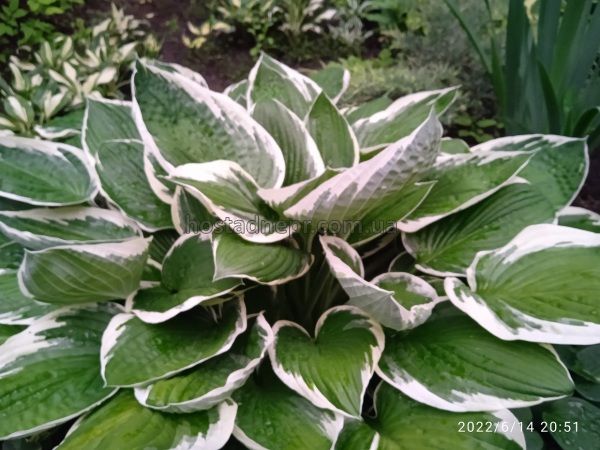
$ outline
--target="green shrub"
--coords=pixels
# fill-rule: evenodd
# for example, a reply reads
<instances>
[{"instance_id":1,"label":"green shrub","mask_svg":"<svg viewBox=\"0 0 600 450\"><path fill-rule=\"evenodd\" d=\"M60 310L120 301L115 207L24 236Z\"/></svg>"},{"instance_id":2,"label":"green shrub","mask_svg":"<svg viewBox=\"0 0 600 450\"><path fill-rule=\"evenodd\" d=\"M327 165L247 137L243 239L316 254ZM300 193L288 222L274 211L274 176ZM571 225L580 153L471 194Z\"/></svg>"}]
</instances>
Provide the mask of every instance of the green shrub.
<instances>
[{"instance_id":1,"label":"green shrub","mask_svg":"<svg viewBox=\"0 0 600 450\"><path fill-rule=\"evenodd\" d=\"M579 345L561 348L566 364L590 383L599 382L593 344L600 344L600 238L597 215L568 206L588 172L585 140L539 135L502 138L468 149L461 141L443 139L439 117L455 99L456 88L415 93L389 103L368 104L342 111L335 105L347 84L347 73L339 68L317 78L321 85L263 54L247 78L221 94L209 90L201 76L180 66L142 60L136 63L131 102L88 98L82 138L83 150L64 144L20 137L0 137L1 230L13 252L1 254L6 268L0 272L0 323L26 329L1 327L5 341L0 347L0 437L15 439L38 433L79 417L66 436L53 436L58 449L217 449L225 445L231 434L248 448L288 449L445 448L523 449L531 422L519 423L509 408L524 408L566 397L543 408L544 419L578 424L580 433L569 435L570 446L587 448L581 440L597 432L598 406L571 396L575 384L550 344Z\"/></svg>"}]
</instances>

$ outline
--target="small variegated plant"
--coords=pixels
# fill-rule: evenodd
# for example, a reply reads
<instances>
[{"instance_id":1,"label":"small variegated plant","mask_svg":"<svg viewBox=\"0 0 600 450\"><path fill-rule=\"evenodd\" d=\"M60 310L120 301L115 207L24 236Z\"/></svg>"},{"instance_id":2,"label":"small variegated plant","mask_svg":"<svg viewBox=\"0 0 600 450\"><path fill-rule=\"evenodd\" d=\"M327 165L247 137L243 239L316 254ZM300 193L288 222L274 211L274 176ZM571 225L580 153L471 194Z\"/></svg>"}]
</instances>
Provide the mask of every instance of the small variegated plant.
<instances>
[{"instance_id":1,"label":"small variegated plant","mask_svg":"<svg viewBox=\"0 0 600 450\"><path fill-rule=\"evenodd\" d=\"M528 407L546 402L545 420L578 420L577 414L600 418L598 407L572 395L575 385L567 366L590 386L600 381L598 366L593 364L600 341L600 216L570 205L588 172L586 141L551 135L531 135L498 139L470 148L462 141L444 138L439 118L458 94L454 88L412 94L386 105L376 102L341 111L335 103L349 82L345 71L331 72L318 83L263 54L247 79L220 93L210 90L200 75L177 65L138 60L132 80L133 101L87 99L81 149L61 143L12 136L0 138L0 340L0 438L42 440L50 436L60 449L217 449L235 442L250 449L525 449ZM579 429L597 430L580 418Z\"/></svg>"}]
</instances>

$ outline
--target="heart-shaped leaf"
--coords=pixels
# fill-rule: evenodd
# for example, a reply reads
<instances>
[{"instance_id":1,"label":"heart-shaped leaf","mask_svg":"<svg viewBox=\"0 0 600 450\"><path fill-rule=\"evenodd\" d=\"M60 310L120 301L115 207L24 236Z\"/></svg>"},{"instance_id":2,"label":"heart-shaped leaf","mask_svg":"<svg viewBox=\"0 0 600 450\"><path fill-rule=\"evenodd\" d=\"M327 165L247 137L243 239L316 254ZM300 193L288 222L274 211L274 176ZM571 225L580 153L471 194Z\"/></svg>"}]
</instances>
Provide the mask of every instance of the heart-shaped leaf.
<instances>
[{"instance_id":1,"label":"heart-shaped leaf","mask_svg":"<svg viewBox=\"0 0 600 450\"><path fill-rule=\"evenodd\" d=\"M329 409L350 417L360 417L365 391L384 347L384 334L379 324L357 308L352 306L339 306L330 309L323 314L317 322L314 340L305 329L295 323L287 321L279 321L274 326L275 341L269 352L274 371L285 384L313 403L317 407Z\"/></svg>"}]
</instances>

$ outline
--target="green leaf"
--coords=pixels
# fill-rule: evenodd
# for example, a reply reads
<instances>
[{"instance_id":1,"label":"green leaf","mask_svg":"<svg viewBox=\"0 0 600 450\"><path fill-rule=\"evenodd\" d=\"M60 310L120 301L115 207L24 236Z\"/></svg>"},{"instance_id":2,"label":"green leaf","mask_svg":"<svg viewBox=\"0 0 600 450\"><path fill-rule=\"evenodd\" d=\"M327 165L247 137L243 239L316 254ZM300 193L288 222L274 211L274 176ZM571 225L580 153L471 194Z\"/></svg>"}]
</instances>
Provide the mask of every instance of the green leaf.
<instances>
[{"instance_id":1,"label":"green leaf","mask_svg":"<svg viewBox=\"0 0 600 450\"><path fill-rule=\"evenodd\" d=\"M567 398L546 405L543 410L542 419L554 439L560 446L563 450L580 449L591 449L596 447L600 438L600 408L589 402L578 398Z\"/></svg>"},{"instance_id":2,"label":"green leaf","mask_svg":"<svg viewBox=\"0 0 600 450\"><path fill-rule=\"evenodd\" d=\"M531 155L525 152L482 152L467 154L443 155L438 158L435 165L425 177L430 180L437 180L430 193L414 212L406 219L398 223L398 228L406 232L415 232L434 222L439 220L449 215L465 209L485 199L505 186L519 181L517 175L526 166Z\"/></svg>"},{"instance_id":3,"label":"green leaf","mask_svg":"<svg viewBox=\"0 0 600 450\"><path fill-rule=\"evenodd\" d=\"M250 241L260 243L269 243L282 240L290 235L289 226L286 222L279 220L279 215L267 205L258 194L259 187L251 176L240 166L236 162L221 160L200 164L186 164L178 167L173 170L169 179L174 182L183 186L203 203L209 211L234 229L243 238Z\"/></svg>"},{"instance_id":4,"label":"green leaf","mask_svg":"<svg viewBox=\"0 0 600 450\"><path fill-rule=\"evenodd\" d=\"M600 343L600 310L597 306L597 293L600 288L600 235L587 231L555 225L530 225L503 247L489 252L480 252L467 270L468 287L455 278L446 278L445 289L452 302L490 332L502 339L512 340L517 339L538 342L580 345Z\"/></svg>"},{"instance_id":5,"label":"green leaf","mask_svg":"<svg viewBox=\"0 0 600 450\"><path fill-rule=\"evenodd\" d=\"M73 450L77 449L96 450L106 449L117 450L128 450L136 448L143 448L159 450L171 450L218 449L225 445L233 429L237 406L229 400L209 410L183 415L166 414L146 408L140 405L129 391L122 391L118 395L84 418L73 426L57 450Z\"/></svg>"},{"instance_id":6,"label":"green leaf","mask_svg":"<svg viewBox=\"0 0 600 450\"><path fill-rule=\"evenodd\" d=\"M319 149L313 138L302 120L276 99L265 99L256 104L252 114L254 119L268 131L280 147L285 161L285 168L286 172L283 184L285 186L303 181L321 174L325 168Z\"/></svg>"},{"instance_id":7,"label":"green leaf","mask_svg":"<svg viewBox=\"0 0 600 450\"><path fill-rule=\"evenodd\" d=\"M591 381L598 383L600 383L600 344L587 346L555 346L556 349L562 360L571 371Z\"/></svg>"},{"instance_id":8,"label":"green leaf","mask_svg":"<svg viewBox=\"0 0 600 450\"><path fill-rule=\"evenodd\" d=\"M379 363L378 374L386 381L416 401L441 409L452 411L492 411L504 408L519 408L570 395L574 386L567 370L552 350L534 343L520 342L507 342L496 338L464 315L437 317L408 332L386 336L386 348Z\"/></svg>"},{"instance_id":9,"label":"green leaf","mask_svg":"<svg viewBox=\"0 0 600 450\"><path fill-rule=\"evenodd\" d=\"M30 435L68 421L95 406L114 393L115 389L105 387L100 376L99 352L102 333L110 319L118 310L114 304L99 304L80 308L66 308L55 311L34 320L28 328L10 338L0 346L0 437L4 439Z\"/></svg>"},{"instance_id":10,"label":"green leaf","mask_svg":"<svg viewBox=\"0 0 600 450\"><path fill-rule=\"evenodd\" d=\"M350 83L350 72L341 65L339 64L330 64L327 66L311 74L310 77L323 91L334 103L337 103L347 89Z\"/></svg>"},{"instance_id":11,"label":"green leaf","mask_svg":"<svg viewBox=\"0 0 600 450\"><path fill-rule=\"evenodd\" d=\"M223 305L221 317L215 320L214 311L200 307L179 315L169 321L158 324L147 324L128 312L115 316L106 329L102 339L101 358L102 376L108 386L137 386L174 375L229 350L237 336L246 330L246 314L243 299L229 301Z\"/></svg>"},{"instance_id":12,"label":"green leaf","mask_svg":"<svg viewBox=\"0 0 600 450\"><path fill-rule=\"evenodd\" d=\"M231 291L239 285L239 281L230 279L213 281L215 270L213 259L211 242L200 235L187 234L180 237L173 245L162 262L162 273L161 282L159 286L139 290L132 299L131 310L141 320L148 323L159 323L170 319L183 312L221 296Z\"/></svg>"},{"instance_id":13,"label":"green leaf","mask_svg":"<svg viewBox=\"0 0 600 450\"><path fill-rule=\"evenodd\" d=\"M274 376L269 368L265 368L260 376L251 377L242 388L235 392L233 398L239 404L233 435L248 448L254 449L289 450L330 450L343 424L342 417L336 413L318 408L301 396L289 389Z\"/></svg>"},{"instance_id":14,"label":"green leaf","mask_svg":"<svg viewBox=\"0 0 600 450\"><path fill-rule=\"evenodd\" d=\"M4 343L7 339L16 334L22 331L26 327L22 325L10 325L0 324L0 345Z\"/></svg>"},{"instance_id":15,"label":"green leaf","mask_svg":"<svg viewBox=\"0 0 600 450\"><path fill-rule=\"evenodd\" d=\"M356 306L369 314L384 326L397 330L401 330L416 327L427 320L436 304L441 300L436 293L435 289L426 282L416 276L406 273L393 272L380 275L370 282L364 280L364 267L359 255L354 249L343 240L335 237L321 236L320 240L328 265L349 298L348 304Z\"/></svg>"},{"instance_id":16,"label":"green leaf","mask_svg":"<svg viewBox=\"0 0 600 450\"><path fill-rule=\"evenodd\" d=\"M14 270L18 269L20 265L24 255L24 249L21 245L10 240L2 234L0 232L0 269Z\"/></svg>"},{"instance_id":17,"label":"green leaf","mask_svg":"<svg viewBox=\"0 0 600 450\"><path fill-rule=\"evenodd\" d=\"M513 136L492 140L472 148L472 152L490 151L515 152L525 151L534 155L519 176L527 180L545 196L556 209L560 209L571 204L581 189L588 172L589 162L588 151L585 139L570 138L561 136L545 135L526 135L522 136Z\"/></svg>"},{"instance_id":18,"label":"green leaf","mask_svg":"<svg viewBox=\"0 0 600 450\"><path fill-rule=\"evenodd\" d=\"M249 74L247 99L248 109L252 110L255 104L263 100L276 98L299 117L304 118L308 112L312 103L321 91L319 86L309 78L263 53Z\"/></svg>"},{"instance_id":19,"label":"green leaf","mask_svg":"<svg viewBox=\"0 0 600 450\"><path fill-rule=\"evenodd\" d=\"M380 383L375 391L374 406L376 417L367 417L364 422L352 421L346 422L335 446L335 450L358 450L371 449L375 450L420 449L443 450L451 449L472 450L486 449L493 450L516 450L525 448L525 439L517 419L511 412L505 409L488 413L454 413L433 408L416 402L404 396L386 383ZM467 432L468 424L478 425L482 423L484 432Z\"/></svg>"},{"instance_id":20,"label":"green leaf","mask_svg":"<svg viewBox=\"0 0 600 450\"><path fill-rule=\"evenodd\" d=\"M359 220L373 210L393 203L395 195L409 184L413 183L418 176L431 165L438 153L441 134L441 126L435 115L430 115L412 134L390 146L372 158L348 169L322 183L295 204L285 210L284 214L288 217L300 220L311 220L315 222L323 222L320 226L327 226L330 221L336 221L342 224L346 221Z\"/></svg>"},{"instance_id":21,"label":"green leaf","mask_svg":"<svg viewBox=\"0 0 600 450\"><path fill-rule=\"evenodd\" d=\"M147 148L169 172L176 166L188 163L202 163L224 159L238 163L263 187L281 186L285 173L285 163L280 149L274 140L249 114L245 109L225 95L211 91L179 74L166 72L152 65L138 62L133 80L133 109L138 129Z\"/></svg>"},{"instance_id":22,"label":"green leaf","mask_svg":"<svg viewBox=\"0 0 600 450\"><path fill-rule=\"evenodd\" d=\"M97 191L84 155L82 151L69 145L20 137L0 136L0 196L10 199L35 205L48 206L57 206L78 204L91 200Z\"/></svg>"},{"instance_id":23,"label":"green leaf","mask_svg":"<svg viewBox=\"0 0 600 450\"><path fill-rule=\"evenodd\" d=\"M230 85L222 92L233 100L241 105L241 106L246 107L248 85L248 81L249 80L245 79Z\"/></svg>"},{"instance_id":24,"label":"green leaf","mask_svg":"<svg viewBox=\"0 0 600 450\"><path fill-rule=\"evenodd\" d=\"M30 325L36 318L46 314L57 308L56 306L39 302L23 295L20 291L16 272L9 270L0 270L0 324L17 325Z\"/></svg>"},{"instance_id":25,"label":"green leaf","mask_svg":"<svg viewBox=\"0 0 600 450\"><path fill-rule=\"evenodd\" d=\"M386 94L382 96L369 101L361 105L344 110L344 114L347 120L351 125L361 119L367 118L389 107L394 101Z\"/></svg>"},{"instance_id":26,"label":"green leaf","mask_svg":"<svg viewBox=\"0 0 600 450\"><path fill-rule=\"evenodd\" d=\"M147 407L167 412L186 413L207 409L230 397L232 393L243 385L262 360L273 340L273 332L261 313L256 319L253 324L245 333L238 337L229 351L213 358L187 371L164 380L160 380L147 386L135 387L135 396L141 404Z\"/></svg>"},{"instance_id":27,"label":"green leaf","mask_svg":"<svg viewBox=\"0 0 600 450\"><path fill-rule=\"evenodd\" d=\"M123 242L113 243L67 245L34 251L27 250L18 273L21 290L28 296L48 303L65 304L84 303L126 298L137 290L146 261L150 239L135 238Z\"/></svg>"},{"instance_id":28,"label":"green leaf","mask_svg":"<svg viewBox=\"0 0 600 450\"><path fill-rule=\"evenodd\" d=\"M357 164L359 160L359 145L352 129L345 118L326 94L321 93L316 99L312 105L306 119L307 127L315 141L326 167L334 168L351 167Z\"/></svg>"},{"instance_id":29,"label":"green leaf","mask_svg":"<svg viewBox=\"0 0 600 450\"><path fill-rule=\"evenodd\" d=\"M443 138L441 142L441 152L448 154L466 154L470 152L470 149L467 143L461 139Z\"/></svg>"},{"instance_id":30,"label":"green leaf","mask_svg":"<svg viewBox=\"0 0 600 450\"><path fill-rule=\"evenodd\" d=\"M133 119L131 102L88 98L82 134L83 147L92 161L101 184L101 193L109 202L140 223L145 230L150 231L171 227L169 206L158 198L151 185L151 179L147 178L144 166L144 147Z\"/></svg>"},{"instance_id":31,"label":"green leaf","mask_svg":"<svg viewBox=\"0 0 600 450\"><path fill-rule=\"evenodd\" d=\"M360 417L365 393L384 346L384 336L380 325L356 307L350 306L337 306L326 311L319 319L316 325L314 338L298 324L287 321L278 321L274 326L275 341L269 352L274 371L285 384L320 408L329 409L349 417Z\"/></svg>"},{"instance_id":32,"label":"green leaf","mask_svg":"<svg viewBox=\"0 0 600 450\"><path fill-rule=\"evenodd\" d=\"M436 114L441 115L454 100L457 94L457 88L448 88L439 90L419 92L402 97L396 100L384 110L378 112L368 117L357 120L352 126L354 130L360 146L361 153L368 153L385 147L410 134L422 124L434 109Z\"/></svg>"},{"instance_id":33,"label":"green leaf","mask_svg":"<svg viewBox=\"0 0 600 450\"><path fill-rule=\"evenodd\" d=\"M188 192L181 186L177 186L175 192L171 206L171 214L173 224L178 233L182 234L193 233L200 233L209 237L218 220L204 205L200 200Z\"/></svg>"},{"instance_id":34,"label":"green leaf","mask_svg":"<svg viewBox=\"0 0 600 450\"><path fill-rule=\"evenodd\" d=\"M52 208L37 208L21 211L0 211L0 231L11 239L30 249L41 249L54 246L82 243L98 243L116 241L141 236L141 232L135 223L116 211L92 207L76 207Z\"/></svg>"},{"instance_id":35,"label":"green leaf","mask_svg":"<svg viewBox=\"0 0 600 450\"><path fill-rule=\"evenodd\" d=\"M585 230L597 233L600 233L600 214L578 207L568 206L560 211L558 215L558 224L564 226Z\"/></svg>"},{"instance_id":36,"label":"green leaf","mask_svg":"<svg viewBox=\"0 0 600 450\"><path fill-rule=\"evenodd\" d=\"M528 184L513 184L505 187L475 205L439 220L415 233L402 235L405 249L416 259L416 267L421 271L435 275L463 275L478 251L495 249L508 243L519 232L527 226L540 223L551 223L554 219L556 211L544 196L534 187Z\"/></svg>"},{"instance_id":37,"label":"green leaf","mask_svg":"<svg viewBox=\"0 0 600 450\"><path fill-rule=\"evenodd\" d=\"M262 284L273 285L279 285L300 277L307 272L312 262L312 256L295 247L293 242L282 242L274 244L255 244L242 239L235 233L225 228L223 231L213 236L213 250L215 265L215 281L228 278L239 278L251 280Z\"/></svg>"}]
</instances>

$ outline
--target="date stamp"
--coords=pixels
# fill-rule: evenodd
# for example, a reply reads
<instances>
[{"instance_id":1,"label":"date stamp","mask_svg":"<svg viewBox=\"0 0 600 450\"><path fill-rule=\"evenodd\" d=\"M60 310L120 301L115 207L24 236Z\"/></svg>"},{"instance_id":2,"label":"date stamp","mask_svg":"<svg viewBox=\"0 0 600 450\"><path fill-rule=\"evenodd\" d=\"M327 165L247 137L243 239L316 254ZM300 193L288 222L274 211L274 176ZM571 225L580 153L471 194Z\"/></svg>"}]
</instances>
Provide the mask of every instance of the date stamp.
<instances>
[{"instance_id":1,"label":"date stamp","mask_svg":"<svg viewBox=\"0 0 600 450\"><path fill-rule=\"evenodd\" d=\"M457 431L460 433L510 433L516 431L531 431L529 432L537 431L543 433L576 433L579 429L579 423L576 421L566 421L562 422L548 421L542 421L537 423L531 422L525 422L515 421L511 422L503 421L459 421Z\"/></svg>"}]
</instances>

